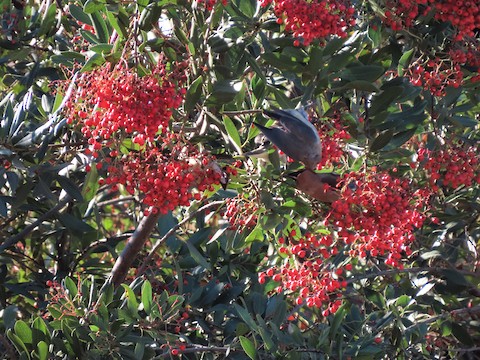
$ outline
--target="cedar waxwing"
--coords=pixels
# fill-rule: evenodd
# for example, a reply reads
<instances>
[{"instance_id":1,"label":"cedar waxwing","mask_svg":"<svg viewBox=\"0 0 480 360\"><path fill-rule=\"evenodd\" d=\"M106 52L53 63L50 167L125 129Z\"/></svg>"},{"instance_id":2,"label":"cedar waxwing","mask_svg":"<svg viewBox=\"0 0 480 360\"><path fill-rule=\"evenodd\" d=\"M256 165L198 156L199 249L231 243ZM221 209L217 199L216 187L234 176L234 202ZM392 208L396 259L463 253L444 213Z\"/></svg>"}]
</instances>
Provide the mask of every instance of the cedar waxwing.
<instances>
[{"instance_id":1,"label":"cedar waxwing","mask_svg":"<svg viewBox=\"0 0 480 360\"><path fill-rule=\"evenodd\" d=\"M340 198L340 191L336 187L340 176L330 173L316 173L308 169L295 174L292 174L296 181L296 188L316 199L322 202L328 203L332 203Z\"/></svg>"},{"instance_id":2,"label":"cedar waxwing","mask_svg":"<svg viewBox=\"0 0 480 360\"><path fill-rule=\"evenodd\" d=\"M274 111L264 110L264 114L273 118L282 126L278 127L268 128L256 123L255 124L267 138L289 157L297 161L303 162L307 169L314 170L321 160L322 150L321 141L318 132L308 119L308 116L304 110L297 110L291 109L285 110L275 109Z\"/></svg>"}]
</instances>

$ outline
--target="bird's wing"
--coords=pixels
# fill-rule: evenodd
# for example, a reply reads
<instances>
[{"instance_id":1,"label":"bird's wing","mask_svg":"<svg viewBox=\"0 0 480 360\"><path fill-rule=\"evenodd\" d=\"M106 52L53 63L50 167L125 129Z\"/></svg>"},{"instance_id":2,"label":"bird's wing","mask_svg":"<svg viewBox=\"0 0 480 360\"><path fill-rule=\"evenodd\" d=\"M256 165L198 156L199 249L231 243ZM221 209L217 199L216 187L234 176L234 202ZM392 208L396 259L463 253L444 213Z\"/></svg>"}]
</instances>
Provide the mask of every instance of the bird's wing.
<instances>
[{"instance_id":1,"label":"bird's wing","mask_svg":"<svg viewBox=\"0 0 480 360\"><path fill-rule=\"evenodd\" d=\"M319 142L320 140L316 128L311 124L305 111L301 110L290 109L286 110L275 109L274 111L264 110L264 113L268 116L276 120L283 126L285 130L292 134L296 139L303 141Z\"/></svg>"},{"instance_id":2,"label":"bird's wing","mask_svg":"<svg viewBox=\"0 0 480 360\"><path fill-rule=\"evenodd\" d=\"M286 132L282 129L278 128L268 128L259 124L254 123L269 140L274 144L288 156L298 161L303 161L305 154L301 146L299 146L298 142L293 139L290 133Z\"/></svg>"}]
</instances>

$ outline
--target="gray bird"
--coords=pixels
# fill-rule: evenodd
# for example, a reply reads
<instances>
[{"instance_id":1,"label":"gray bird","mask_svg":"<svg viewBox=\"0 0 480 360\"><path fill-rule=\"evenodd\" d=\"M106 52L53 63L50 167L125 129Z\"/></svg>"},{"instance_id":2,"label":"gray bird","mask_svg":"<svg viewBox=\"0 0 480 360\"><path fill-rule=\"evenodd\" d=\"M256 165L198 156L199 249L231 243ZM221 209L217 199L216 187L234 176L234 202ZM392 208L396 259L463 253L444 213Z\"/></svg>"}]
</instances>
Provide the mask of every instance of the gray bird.
<instances>
[{"instance_id":1,"label":"gray bird","mask_svg":"<svg viewBox=\"0 0 480 360\"><path fill-rule=\"evenodd\" d=\"M257 123L254 123L269 140L288 156L293 159L304 163L307 169L315 170L318 164L321 160L322 152L321 140L315 127L308 121L308 116L304 110L289 109L285 110L277 109L271 110L263 110L264 114L276 120L280 126L278 127L268 128Z\"/></svg>"}]
</instances>

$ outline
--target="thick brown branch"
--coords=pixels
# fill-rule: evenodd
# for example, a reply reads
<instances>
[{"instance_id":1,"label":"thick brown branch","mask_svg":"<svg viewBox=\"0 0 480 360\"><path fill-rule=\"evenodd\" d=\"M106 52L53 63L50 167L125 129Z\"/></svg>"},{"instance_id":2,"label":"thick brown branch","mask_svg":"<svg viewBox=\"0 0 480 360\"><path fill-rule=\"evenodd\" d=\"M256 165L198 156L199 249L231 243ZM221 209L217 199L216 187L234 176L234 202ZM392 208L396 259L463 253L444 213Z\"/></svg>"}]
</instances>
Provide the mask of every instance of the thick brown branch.
<instances>
[{"instance_id":1,"label":"thick brown branch","mask_svg":"<svg viewBox=\"0 0 480 360\"><path fill-rule=\"evenodd\" d=\"M143 247L145 243L150 236L154 229L160 216L160 213L155 213L151 212L149 215L144 217L130 238L121 254L117 259L111 272L110 281L115 287L119 286L124 280L126 275L137 255Z\"/></svg>"}]
</instances>

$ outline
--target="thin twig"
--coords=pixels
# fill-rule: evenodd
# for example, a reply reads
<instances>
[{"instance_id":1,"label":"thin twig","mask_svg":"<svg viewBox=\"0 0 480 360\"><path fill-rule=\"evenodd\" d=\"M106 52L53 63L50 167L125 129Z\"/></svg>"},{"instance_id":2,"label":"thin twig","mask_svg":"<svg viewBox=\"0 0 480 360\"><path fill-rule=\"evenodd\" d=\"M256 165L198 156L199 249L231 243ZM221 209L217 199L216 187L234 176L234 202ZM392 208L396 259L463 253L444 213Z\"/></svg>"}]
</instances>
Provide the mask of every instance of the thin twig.
<instances>
[{"instance_id":1,"label":"thin twig","mask_svg":"<svg viewBox=\"0 0 480 360\"><path fill-rule=\"evenodd\" d=\"M51 209L46 212L42 215L35 221L29 225L25 227L22 231L4 241L0 246L0 254L7 248L11 246L19 241L23 239L31 232L52 215L57 212L69 203L73 199L67 195L64 199Z\"/></svg>"},{"instance_id":2,"label":"thin twig","mask_svg":"<svg viewBox=\"0 0 480 360\"><path fill-rule=\"evenodd\" d=\"M132 233L128 233L126 234L122 234L115 236L109 238L101 239L90 244L84 249L82 251L75 260L71 268L72 273L78 265L81 260L91 251L95 248L106 244L112 241L117 240L124 240L132 236Z\"/></svg>"},{"instance_id":3,"label":"thin twig","mask_svg":"<svg viewBox=\"0 0 480 360\"><path fill-rule=\"evenodd\" d=\"M194 217L201 212L216 206L222 205L226 202L222 201L217 201L208 204L198 209L190 214L180 222L174 226L161 238L156 242L144 260L137 273L137 277L141 275L145 272L148 263L152 258L154 254L163 243L167 239L171 236L184 224L189 221Z\"/></svg>"}]
</instances>

